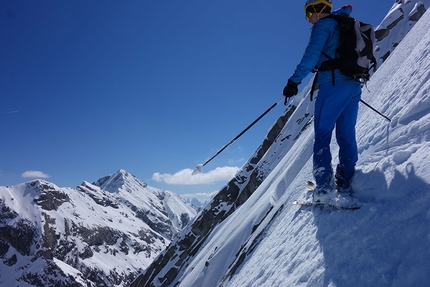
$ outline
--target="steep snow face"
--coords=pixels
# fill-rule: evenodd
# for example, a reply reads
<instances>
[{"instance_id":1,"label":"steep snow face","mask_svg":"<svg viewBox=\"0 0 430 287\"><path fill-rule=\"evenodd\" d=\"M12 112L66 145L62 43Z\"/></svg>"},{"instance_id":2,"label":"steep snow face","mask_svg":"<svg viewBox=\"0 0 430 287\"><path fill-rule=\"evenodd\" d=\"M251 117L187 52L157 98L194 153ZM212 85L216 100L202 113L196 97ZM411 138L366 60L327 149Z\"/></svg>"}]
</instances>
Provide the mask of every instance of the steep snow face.
<instances>
[{"instance_id":1,"label":"steep snow face","mask_svg":"<svg viewBox=\"0 0 430 287\"><path fill-rule=\"evenodd\" d=\"M250 160L231 183L227 185L192 223L178 235L172 243L145 272L134 281L132 286L236 286L427 286L430 279L428 268L430 264L430 215L428 209L430 202L430 80L430 13L425 13L411 31L412 21L396 21L396 25L390 25L391 38L387 37L378 44L392 52L392 39L397 39L396 48L376 73L363 91L363 99L393 120L388 121L365 106L361 106L357 127L359 159L353 185L355 198L362 208L355 211L340 211L306 207L302 208L292 205L292 200L309 198L304 186L307 180L312 179L312 154L313 136L312 119L314 103L309 101L309 85L293 102L286 112L288 120L257 162ZM383 22L387 24L401 7L409 15L422 1L397 1ZM256 169L260 180L251 194L245 191L244 184ZM332 142L333 164L337 164L337 145ZM410 30L405 39L403 33ZM225 215L220 221L219 214Z\"/></svg>"},{"instance_id":2,"label":"steep snow face","mask_svg":"<svg viewBox=\"0 0 430 287\"><path fill-rule=\"evenodd\" d=\"M156 255L168 245L172 237L188 223L197 214L196 210L170 191L156 189L147 185L123 169L114 174L103 178L92 184L85 182L75 188L61 188L49 182L38 180L16 186L0 187L0 286L127 286L132 278L152 262Z\"/></svg>"}]
</instances>

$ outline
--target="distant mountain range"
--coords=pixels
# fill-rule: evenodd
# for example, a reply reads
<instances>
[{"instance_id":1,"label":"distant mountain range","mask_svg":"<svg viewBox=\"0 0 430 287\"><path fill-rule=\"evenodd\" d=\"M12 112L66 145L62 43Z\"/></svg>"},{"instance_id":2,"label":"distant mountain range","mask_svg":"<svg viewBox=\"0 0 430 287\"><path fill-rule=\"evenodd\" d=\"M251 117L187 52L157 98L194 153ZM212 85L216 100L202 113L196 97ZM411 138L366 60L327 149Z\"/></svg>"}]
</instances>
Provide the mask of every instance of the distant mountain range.
<instances>
[{"instance_id":1,"label":"distant mountain range","mask_svg":"<svg viewBox=\"0 0 430 287\"><path fill-rule=\"evenodd\" d=\"M173 237L197 215L197 208L185 202L176 193L151 187L126 171L121 169L117 173L101 178L94 183L84 182L75 188L60 188L54 184L43 180L37 180L14 186L0 187L0 286L127 286L136 275L147 267L153 260L170 242Z\"/></svg>"}]
</instances>

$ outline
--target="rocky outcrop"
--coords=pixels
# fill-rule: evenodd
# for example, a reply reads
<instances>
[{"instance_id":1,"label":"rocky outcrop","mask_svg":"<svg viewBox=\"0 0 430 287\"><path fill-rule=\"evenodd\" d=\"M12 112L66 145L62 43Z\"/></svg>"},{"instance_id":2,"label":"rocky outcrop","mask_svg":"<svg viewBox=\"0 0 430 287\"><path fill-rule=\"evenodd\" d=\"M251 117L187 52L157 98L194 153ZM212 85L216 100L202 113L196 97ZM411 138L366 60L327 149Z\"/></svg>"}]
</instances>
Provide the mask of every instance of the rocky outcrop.
<instances>
[{"instance_id":1,"label":"rocky outcrop","mask_svg":"<svg viewBox=\"0 0 430 287\"><path fill-rule=\"evenodd\" d=\"M375 36L377 40L375 51L375 55L378 60L378 66L384 62L398 45L403 38L410 30L414 25L424 14L428 8L430 1L410 1L396 0L388 14L382 22L375 30ZM381 46L380 42L383 41L390 44L387 46Z\"/></svg>"}]
</instances>

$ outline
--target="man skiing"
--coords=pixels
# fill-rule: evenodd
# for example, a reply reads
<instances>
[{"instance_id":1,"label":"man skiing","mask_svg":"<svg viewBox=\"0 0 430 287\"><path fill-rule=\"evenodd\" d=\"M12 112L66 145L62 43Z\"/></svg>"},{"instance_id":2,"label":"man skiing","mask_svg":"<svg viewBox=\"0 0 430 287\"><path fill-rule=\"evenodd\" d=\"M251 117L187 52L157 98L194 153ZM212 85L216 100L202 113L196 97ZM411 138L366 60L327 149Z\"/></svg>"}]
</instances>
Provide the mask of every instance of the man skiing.
<instances>
[{"instance_id":1,"label":"man skiing","mask_svg":"<svg viewBox=\"0 0 430 287\"><path fill-rule=\"evenodd\" d=\"M358 106L361 96L361 84L351 77L342 74L339 69L319 71L317 82L319 90L315 105L314 123L315 137L313 149L313 173L316 183L313 199L314 203L328 203L333 196L336 188L339 192L351 193L351 182L355 169L355 165L358 159L355 129L358 111ZM284 89L283 94L287 100L298 93L298 86L305 77L316 67L320 67L321 63L328 60L324 53L333 58L337 57L336 52L340 42L340 35L337 20L330 18L320 21L331 14L332 0L307 0L305 6L306 19L313 25L309 42L302 58ZM336 168L336 172L333 177L332 157L330 150L330 143L334 127L336 127L335 135L339 148L339 163ZM343 13L350 14L352 6L347 5L341 8Z\"/></svg>"}]
</instances>

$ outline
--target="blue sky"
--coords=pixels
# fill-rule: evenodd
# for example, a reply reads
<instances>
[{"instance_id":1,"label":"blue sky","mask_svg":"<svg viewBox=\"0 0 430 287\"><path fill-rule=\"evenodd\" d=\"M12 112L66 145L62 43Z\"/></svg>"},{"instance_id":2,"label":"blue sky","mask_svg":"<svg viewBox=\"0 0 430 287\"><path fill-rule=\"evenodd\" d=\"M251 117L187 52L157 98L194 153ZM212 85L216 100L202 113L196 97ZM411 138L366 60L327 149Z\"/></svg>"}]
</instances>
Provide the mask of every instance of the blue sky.
<instances>
[{"instance_id":1,"label":"blue sky","mask_svg":"<svg viewBox=\"0 0 430 287\"><path fill-rule=\"evenodd\" d=\"M218 190L251 155L262 141L270 127L285 108L281 103L226 150L205 166L203 175L197 179L188 176L189 172L212 156L282 96L282 89L301 57L309 37L311 25L304 19L304 1L258 1L254 0L216 1L187 0L183 1L113 1L109 0L79 1L17 1L5 0L0 3L0 137L0 185L12 185L43 177L62 187L73 187L85 180L90 182L121 169L127 170L152 186L171 190L181 194L202 192L206 193ZM393 4L394 0L355 0L346 2L333 1L336 8L348 3L354 7L353 16L377 26Z\"/></svg>"}]
</instances>

